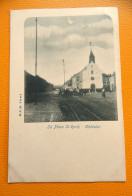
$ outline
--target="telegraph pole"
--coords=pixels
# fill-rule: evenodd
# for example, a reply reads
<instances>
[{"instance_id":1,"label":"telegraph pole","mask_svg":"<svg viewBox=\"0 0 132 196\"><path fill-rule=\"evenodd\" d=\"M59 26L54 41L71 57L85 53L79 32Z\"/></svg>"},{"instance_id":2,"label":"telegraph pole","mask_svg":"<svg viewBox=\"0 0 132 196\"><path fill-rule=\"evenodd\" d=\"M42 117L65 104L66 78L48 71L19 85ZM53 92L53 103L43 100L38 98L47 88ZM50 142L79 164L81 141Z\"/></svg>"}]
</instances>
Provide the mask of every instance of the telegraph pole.
<instances>
[{"instance_id":1,"label":"telegraph pole","mask_svg":"<svg viewBox=\"0 0 132 196\"><path fill-rule=\"evenodd\" d=\"M63 58L63 63L64 75L64 91L65 89L65 63Z\"/></svg>"},{"instance_id":2,"label":"telegraph pole","mask_svg":"<svg viewBox=\"0 0 132 196\"><path fill-rule=\"evenodd\" d=\"M36 48L35 61L35 76L37 76L37 23L38 19L36 17L35 22L36 20Z\"/></svg>"},{"instance_id":3,"label":"telegraph pole","mask_svg":"<svg viewBox=\"0 0 132 196\"><path fill-rule=\"evenodd\" d=\"M35 55L35 103L34 103L36 106L37 102L37 23L38 19L37 18L35 19L36 23L36 42Z\"/></svg>"}]
</instances>

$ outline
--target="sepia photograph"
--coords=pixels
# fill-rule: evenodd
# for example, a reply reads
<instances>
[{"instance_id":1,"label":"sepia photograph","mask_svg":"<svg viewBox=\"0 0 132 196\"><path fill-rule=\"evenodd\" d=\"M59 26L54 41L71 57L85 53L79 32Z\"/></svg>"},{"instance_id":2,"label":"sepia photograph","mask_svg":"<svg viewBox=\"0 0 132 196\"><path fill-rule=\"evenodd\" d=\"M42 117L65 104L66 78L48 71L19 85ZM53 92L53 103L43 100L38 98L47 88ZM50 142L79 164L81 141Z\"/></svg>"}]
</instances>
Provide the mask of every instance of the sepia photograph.
<instances>
[{"instance_id":1,"label":"sepia photograph","mask_svg":"<svg viewBox=\"0 0 132 196\"><path fill-rule=\"evenodd\" d=\"M25 93L24 98L24 123L43 122L55 122L78 121L118 121L116 82L116 74L114 52L114 32L112 20L108 15L103 14L101 15L61 16L53 17L30 17L25 20L24 27L24 89Z\"/></svg>"}]
</instances>

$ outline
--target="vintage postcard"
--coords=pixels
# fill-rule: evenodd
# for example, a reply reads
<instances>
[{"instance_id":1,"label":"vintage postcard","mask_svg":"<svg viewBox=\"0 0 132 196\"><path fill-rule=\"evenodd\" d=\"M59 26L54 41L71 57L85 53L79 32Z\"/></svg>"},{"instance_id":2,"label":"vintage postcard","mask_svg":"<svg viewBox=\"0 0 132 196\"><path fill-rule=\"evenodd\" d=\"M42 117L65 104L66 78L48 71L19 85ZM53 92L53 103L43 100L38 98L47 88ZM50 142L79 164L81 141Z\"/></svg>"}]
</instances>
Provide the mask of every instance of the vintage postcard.
<instances>
[{"instance_id":1,"label":"vintage postcard","mask_svg":"<svg viewBox=\"0 0 132 196\"><path fill-rule=\"evenodd\" d=\"M84 182L107 181L125 181L125 158L124 135L123 119L121 85L120 62L118 15L117 8L107 7L102 7L98 8L49 9L19 10L11 10L10 38L10 103L9 126L9 143L8 166L8 183L19 182Z\"/></svg>"}]
</instances>

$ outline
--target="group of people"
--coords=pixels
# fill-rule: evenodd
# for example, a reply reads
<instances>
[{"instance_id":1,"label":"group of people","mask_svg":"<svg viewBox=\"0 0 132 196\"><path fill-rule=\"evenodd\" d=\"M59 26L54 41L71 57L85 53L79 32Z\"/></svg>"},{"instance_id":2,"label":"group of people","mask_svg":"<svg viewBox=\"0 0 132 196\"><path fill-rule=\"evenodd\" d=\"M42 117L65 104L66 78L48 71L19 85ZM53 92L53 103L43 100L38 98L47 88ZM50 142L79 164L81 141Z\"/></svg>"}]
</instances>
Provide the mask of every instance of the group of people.
<instances>
[{"instance_id":1,"label":"group of people","mask_svg":"<svg viewBox=\"0 0 132 196\"><path fill-rule=\"evenodd\" d=\"M70 96L75 95L75 96L80 94L80 90L78 89L70 89L66 88L68 89L61 89L59 90L59 94L63 96L67 96L65 97Z\"/></svg>"},{"instance_id":2,"label":"group of people","mask_svg":"<svg viewBox=\"0 0 132 196\"><path fill-rule=\"evenodd\" d=\"M60 87L59 91L59 95L67 97L70 96L74 96L72 95L77 96L88 95L86 94L91 92L91 91L87 89L75 89L77 88L73 89L69 88L65 89L61 89ZM106 92L104 88L102 90L102 97L106 98L104 97L106 97Z\"/></svg>"}]
</instances>

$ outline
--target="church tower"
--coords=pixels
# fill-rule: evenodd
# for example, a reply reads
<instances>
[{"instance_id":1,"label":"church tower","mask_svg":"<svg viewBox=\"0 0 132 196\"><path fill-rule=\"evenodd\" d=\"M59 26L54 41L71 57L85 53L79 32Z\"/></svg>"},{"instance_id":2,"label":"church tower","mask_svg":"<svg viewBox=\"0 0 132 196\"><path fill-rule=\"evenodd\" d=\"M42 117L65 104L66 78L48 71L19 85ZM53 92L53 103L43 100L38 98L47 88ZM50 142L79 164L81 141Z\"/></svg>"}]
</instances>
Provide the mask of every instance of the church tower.
<instances>
[{"instance_id":1,"label":"church tower","mask_svg":"<svg viewBox=\"0 0 132 196\"><path fill-rule=\"evenodd\" d=\"M90 41L90 52L89 56L88 63L83 70L82 70L76 74L72 77L72 86L73 90L74 88L87 90L87 92L89 91L93 92L97 91L101 91L103 87L102 72L98 66L95 62L95 56L92 49L92 45Z\"/></svg>"},{"instance_id":2,"label":"church tower","mask_svg":"<svg viewBox=\"0 0 132 196\"><path fill-rule=\"evenodd\" d=\"M91 41L90 44L90 52L87 66L85 70L83 71L82 82L83 80L82 84L82 88L87 89L91 90L89 91L94 91L101 90L102 86L103 88L102 76L102 72L99 68L97 64L95 62L95 56L93 52L93 47Z\"/></svg>"},{"instance_id":3,"label":"church tower","mask_svg":"<svg viewBox=\"0 0 132 196\"><path fill-rule=\"evenodd\" d=\"M89 62L90 64L91 62L95 63L95 57L92 51L92 43L90 41L90 49Z\"/></svg>"},{"instance_id":4,"label":"church tower","mask_svg":"<svg viewBox=\"0 0 132 196\"><path fill-rule=\"evenodd\" d=\"M89 59L89 63L93 62L94 64L95 62L95 57L92 51L92 48L90 54Z\"/></svg>"}]
</instances>

